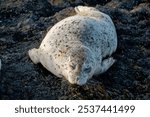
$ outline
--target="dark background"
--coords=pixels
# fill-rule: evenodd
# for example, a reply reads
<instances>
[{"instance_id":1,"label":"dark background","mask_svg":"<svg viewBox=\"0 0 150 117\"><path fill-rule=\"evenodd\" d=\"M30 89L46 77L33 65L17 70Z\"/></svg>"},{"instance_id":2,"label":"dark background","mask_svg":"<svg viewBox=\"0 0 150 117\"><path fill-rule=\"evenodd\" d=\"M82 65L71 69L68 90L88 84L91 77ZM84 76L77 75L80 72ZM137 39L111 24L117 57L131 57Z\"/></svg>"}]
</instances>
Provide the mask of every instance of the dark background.
<instances>
[{"instance_id":1,"label":"dark background","mask_svg":"<svg viewBox=\"0 0 150 117\"><path fill-rule=\"evenodd\" d=\"M150 5L149 0L0 0L0 58L2 61L2 69L0 72L0 99L150 99ZM108 14L112 19L116 27L117 32L118 36L118 47L116 52L113 56L117 61L107 72L97 77L92 78L85 86L73 86L65 80L56 77L39 64L38 65L34 65L27 55L28 50L35 47L39 47L40 44L46 33L54 24L63 19L67 17L75 14L73 7L77 5L81 5L92 6L97 8L101 11Z\"/></svg>"}]
</instances>

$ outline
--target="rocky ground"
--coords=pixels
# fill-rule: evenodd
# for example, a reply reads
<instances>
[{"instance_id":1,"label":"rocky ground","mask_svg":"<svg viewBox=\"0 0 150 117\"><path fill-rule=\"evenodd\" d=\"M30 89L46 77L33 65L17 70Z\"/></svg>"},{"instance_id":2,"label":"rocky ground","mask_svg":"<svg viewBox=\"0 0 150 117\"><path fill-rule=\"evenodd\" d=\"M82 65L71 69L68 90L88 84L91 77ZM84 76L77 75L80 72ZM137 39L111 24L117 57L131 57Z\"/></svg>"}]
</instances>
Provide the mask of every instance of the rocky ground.
<instances>
[{"instance_id":1,"label":"rocky ground","mask_svg":"<svg viewBox=\"0 0 150 117\"><path fill-rule=\"evenodd\" d=\"M150 5L149 0L63 0L0 0L0 58L2 61L2 69L0 72L0 99L150 99ZM35 47L39 47L40 44L47 31L57 22L67 17L75 14L73 7L79 4L83 5L96 7L101 11L110 15L116 27L118 36L118 47L117 51L114 55L114 57L117 61L107 72L99 76L92 79L84 86L73 86L69 84L66 80L62 79L56 77L39 64L35 66L29 58L27 53L29 49Z\"/></svg>"}]
</instances>

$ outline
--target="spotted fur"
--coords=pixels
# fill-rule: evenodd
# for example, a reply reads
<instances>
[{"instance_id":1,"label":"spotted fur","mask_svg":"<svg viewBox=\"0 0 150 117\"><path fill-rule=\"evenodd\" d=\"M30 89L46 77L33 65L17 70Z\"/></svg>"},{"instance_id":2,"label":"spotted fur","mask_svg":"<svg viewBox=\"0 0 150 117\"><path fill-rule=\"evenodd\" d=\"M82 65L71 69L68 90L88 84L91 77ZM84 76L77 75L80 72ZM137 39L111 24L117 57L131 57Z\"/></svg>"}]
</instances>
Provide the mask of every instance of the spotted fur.
<instances>
[{"instance_id":1,"label":"spotted fur","mask_svg":"<svg viewBox=\"0 0 150 117\"><path fill-rule=\"evenodd\" d=\"M92 7L88 7L80 6L74 8L77 14L74 16L69 17L59 22L52 27L43 40L39 48L35 49L29 50L29 55L31 59L34 63L38 63L39 62L48 70L54 74L59 77L65 77L70 83L75 84L82 85L86 83L88 79L90 79L93 75L97 75L102 73L109 69L115 61L112 57L110 57L106 59L103 59L107 56L111 56L114 51L115 53L115 51L117 47L117 36L114 24L109 16L103 13Z\"/></svg>"}]
</instances>

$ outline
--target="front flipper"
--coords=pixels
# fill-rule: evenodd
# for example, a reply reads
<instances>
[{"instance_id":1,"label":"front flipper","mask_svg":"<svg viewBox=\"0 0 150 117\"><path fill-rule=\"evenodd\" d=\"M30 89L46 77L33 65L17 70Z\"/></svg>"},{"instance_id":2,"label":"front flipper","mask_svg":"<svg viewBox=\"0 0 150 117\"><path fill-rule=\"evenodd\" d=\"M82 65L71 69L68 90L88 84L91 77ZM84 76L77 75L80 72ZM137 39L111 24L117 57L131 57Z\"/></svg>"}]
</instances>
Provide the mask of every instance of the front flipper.
<instances>
[{"instance_id":1,"label":"front flipper","mask_svg":"<svg viewBox=\"0 0 150 117\"><path fill-rule=\"evenodd\" d=\"M28 51L28 53L30 58L33 62L35 64L39 63L39 53L38 55L39 51L39 50L35 48L34 48Z\"/></svg>"},{"instance_id":2,"label":"front flipper","mask_svg":"<svg viewBox=\"0 0 150 117\"><path fill-rule=\"evenodd\" d=\"M114 64L115 60L111 57L108 58L103 60L100 66L100 68L99 66L95 72L95 75L98 75L105 72L106 71Z\"/></svg>"}]
</instances>

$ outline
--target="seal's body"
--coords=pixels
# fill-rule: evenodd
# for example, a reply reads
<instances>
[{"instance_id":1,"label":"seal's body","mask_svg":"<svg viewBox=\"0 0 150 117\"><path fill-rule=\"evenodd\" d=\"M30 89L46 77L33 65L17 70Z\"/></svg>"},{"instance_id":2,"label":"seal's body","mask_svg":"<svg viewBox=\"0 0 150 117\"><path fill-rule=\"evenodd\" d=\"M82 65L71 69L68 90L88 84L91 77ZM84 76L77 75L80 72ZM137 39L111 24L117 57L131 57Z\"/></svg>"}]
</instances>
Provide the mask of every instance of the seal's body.
<instances>
[{"instance_id":1,"label":"seal's body","mask_svg":"<svg viewBox=\"0 0 150 117\"><path fill-rule=\"evenodd\" d=\"M115 60L111 57L104 59L107 56L111 56L112 53L116 51L117 45L117 37L115 28L113 23L109 16L105 14L100 12L96 9L91 7L87 7L79 6L75 8L75 12L76 10L77 15L69 17L57 23L57 24L52 27L43 40L39 48L40 49L35 49L29 50L29 55L31 59L35 64L39 62L48 70L54 74L59 77L65 77L71 84L75 84L82 85L86 83L88 79L92 77L93 75L97 75L102 73L106 71L109 67L111 67Z\"/></svg>"}]
</instances>

